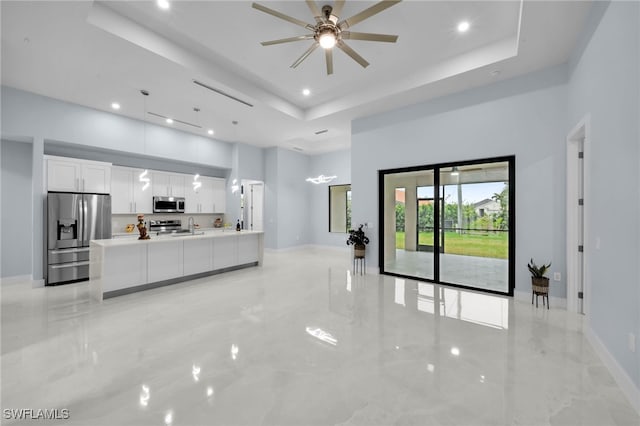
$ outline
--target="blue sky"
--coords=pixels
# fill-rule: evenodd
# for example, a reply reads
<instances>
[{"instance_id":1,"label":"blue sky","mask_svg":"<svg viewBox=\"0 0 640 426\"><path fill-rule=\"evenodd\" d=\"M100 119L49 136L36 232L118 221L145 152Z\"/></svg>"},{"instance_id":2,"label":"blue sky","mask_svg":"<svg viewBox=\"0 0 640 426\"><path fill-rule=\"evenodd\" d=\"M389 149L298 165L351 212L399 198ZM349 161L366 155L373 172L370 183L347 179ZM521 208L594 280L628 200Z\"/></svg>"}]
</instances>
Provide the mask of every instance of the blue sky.
<instances>
[{"instance_id":1,"label":"blue sky","mask_svg":"<svg viewBox=\"0 0 640 426\"><path fill-rule=\"evenodd\" d=\"M464 184L462 186L462 197L464 203L475 203L492 197L494 193L500 193L504 187L504 182L484 182L486 183ZM447 203L457 203L457 185L447 185L445 188L445 193L444 195ZM418 198L429 198L433 197L433 187L418 187Z\"/></svg>"}]
</instances>

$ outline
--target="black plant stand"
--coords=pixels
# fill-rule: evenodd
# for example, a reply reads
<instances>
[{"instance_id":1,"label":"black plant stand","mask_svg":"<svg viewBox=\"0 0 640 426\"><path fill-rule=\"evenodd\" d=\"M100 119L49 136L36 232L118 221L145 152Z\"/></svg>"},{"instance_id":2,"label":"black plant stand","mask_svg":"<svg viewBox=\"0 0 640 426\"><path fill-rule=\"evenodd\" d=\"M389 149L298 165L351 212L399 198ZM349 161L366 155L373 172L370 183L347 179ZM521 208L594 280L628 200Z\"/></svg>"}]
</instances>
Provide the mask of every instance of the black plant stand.
<instances>
[{"instance_id":1,"label":"black plant stand","mask_svg":"<svg viewBox=\"0 0 640 426\"><path fill-rule=\"evenodd\" d=\"M363 256L354 256L353 263L353 274L357 274L359 268L360 274L363 275L366 269L366 258Z\"/></svg>"}]
</instances>

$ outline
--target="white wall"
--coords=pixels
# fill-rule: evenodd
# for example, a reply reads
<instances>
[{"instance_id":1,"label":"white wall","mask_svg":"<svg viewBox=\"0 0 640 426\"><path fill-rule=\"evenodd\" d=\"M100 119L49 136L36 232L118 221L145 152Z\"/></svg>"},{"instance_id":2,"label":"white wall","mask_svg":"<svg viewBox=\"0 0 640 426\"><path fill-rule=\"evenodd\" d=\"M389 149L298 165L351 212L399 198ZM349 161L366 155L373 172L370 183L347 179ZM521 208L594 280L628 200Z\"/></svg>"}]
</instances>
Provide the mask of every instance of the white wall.
<instances>
[{"instance_id":1,"label":"white wall","mask_svg":"<svg viewBox=\"0 0 640 426\"><path fill-rule=\"evenodd\" d=\"M310 160L308 156L292 151L276 147L265 150L265 247L275 249L284 249L311 243L311 236L314 225L310 217L308 182L304 181L308 177Z\"/></svg>"},{"instance_id":2,"label":"white wall","mask_svg":"<svg viewBox=\"0 0 640 426\"><path fill-rule=\"evenodd\" d=\"M312 225L311 240L312 244L341 247L346 248L347 233L329 233L329 185L351 184L351 150L343 150L325 154L312 156L310 158L310 167L306 177L316 177L320 175L331 176L337 176L336 179L328 184L322 184L316 185L311 183L307 183L307 188L309 195L310 216ZM358 195L352 193L353 198Z\"/></svg>"},{"instance_id":3,"label":"white wall","mask_svg":"<svg viewBox=\"0 0 640 426\"><path fill-rule=\"evenodd\" d=\"M526 262L532 257L540 262L553 261L553 271L565 272L564 230L565 226L564 206L566 109L566 67L559 67L394 111L355 121L352 126L352 144L351 167L353 199L353 223L373 222L374 226L369 228L371 256L370 265L378 266L379 220L378 214L378 170L382 169L511 155L516 155L516 291L530 291L531 284ZM566 297L566 283L552 282L551 296Z\"/></svg>"},{"instance_id":4,"label":"white wall","mask_svg":"<svg viewBox=\"0 0 640 426\"><path fill-rule=\"evenodd\" d=\"M233 170L228 179L227 214L228 218L235 225L236 221L241 217L241 208L240 191L232 192L233 180L237 180L237 185L241 184L242 180L246 180L265 181L265 149L241 143L236 143L233 148L232 157L232 162Z\"/></svg>"},{"instance_id":5,"label":"white wall","mask_svg":"<svg viewBox=\"0 0 640 426\"><path fill-rule=\"evenodd\" d=\"M0 152L1 172L1 204L0 219L1 223L0 274L1 278L32 275L32 219L31 215L32 207L32 175L31 171L32 155L32 143L27 143L2 140Z\"/></svg>"},{"instance_id":6,"label":"white wall","mask_svg":"<svg viewBox=\"0 0 640 426\"><path fill-rule=\"evenodd\" d=\"M640 7L639 2L612 2L608 5L598 4L602 17L588 34L589 38L574 59L569 77L568 92L568 120L564 128L567 134L586 114L590 115L591 134L589 139L590 155L585 159L586 171L590 178L591 188L585 195L585 208L589 221L588 238L585 242L585 250L589 260L590 283L587 304L589 325L636 387L636 395L640 395L640 348L634 353L628 349L628 333L633 333L640 342L640 231L638 221L640 217L640 130L638 126L640 122L640 35L639 31ZM596 240L600 240L600 246L596 247Z\"/></svg>"},{"instance_id":7,"label":"white wall","mask_svg":"<svg viewBox=\"0 0 640 426\"><path fill-rule=\"evenodd\" d=\"M96 110L4 86L1 90L3 136L40 136L47 140L56 141L147 156L188 162L222 168L231 168L231 144L165 127L142 122L119 115Z\"/></svg>"},{"instance_id":8,"label":"white wall","mask_svg":"<svg viewBox=\"0 0 640 426\"><path fill-rule=\"evenodd\" d=\"M265 188L265 197L264 228L265 232L264 239L264 244L266 248L274 249L278 249L278 241L277 236L279 223L278 218L278 201L277 196L278 190L278 149L274 147L265 149L264 158Z\"/></svg>"}]
</instances>

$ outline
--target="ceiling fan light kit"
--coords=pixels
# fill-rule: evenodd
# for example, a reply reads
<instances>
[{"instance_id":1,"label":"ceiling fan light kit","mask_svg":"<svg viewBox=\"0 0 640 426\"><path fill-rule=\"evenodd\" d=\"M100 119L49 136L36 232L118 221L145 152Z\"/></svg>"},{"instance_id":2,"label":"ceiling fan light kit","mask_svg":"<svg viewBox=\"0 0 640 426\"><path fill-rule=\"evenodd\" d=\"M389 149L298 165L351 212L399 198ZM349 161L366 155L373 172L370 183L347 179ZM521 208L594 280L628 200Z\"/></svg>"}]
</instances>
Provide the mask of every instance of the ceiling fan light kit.
<instances>
[{"instance_id":1,"label":"ceiling fan light kit","mask_svg":"<svg viewBox=\"0 0 640 426\"><path fill-rule=\"evenodd\" d=\"M325 5L320 10L314 0L305 0L314 17L316 24L310 24L257 3L252 4L253 8L304 28L313 33L309 34L264 42L260 44L267 46L305 40L313 40L313 44L290 66L294 69L299 65L319 46L325 50L325 56L327 75L333 74L333 48L337 47L358 63L365 69L369 63L344 42L344 40L355 40L394 43L397 41L398 35L393 35L344 31L352 26L379 13L400 2L402 0L387 0L381 1L349 18L340 21L340 17L345 1L343 0L336 0L333 6Z\"/></svg>"}]
</instances>

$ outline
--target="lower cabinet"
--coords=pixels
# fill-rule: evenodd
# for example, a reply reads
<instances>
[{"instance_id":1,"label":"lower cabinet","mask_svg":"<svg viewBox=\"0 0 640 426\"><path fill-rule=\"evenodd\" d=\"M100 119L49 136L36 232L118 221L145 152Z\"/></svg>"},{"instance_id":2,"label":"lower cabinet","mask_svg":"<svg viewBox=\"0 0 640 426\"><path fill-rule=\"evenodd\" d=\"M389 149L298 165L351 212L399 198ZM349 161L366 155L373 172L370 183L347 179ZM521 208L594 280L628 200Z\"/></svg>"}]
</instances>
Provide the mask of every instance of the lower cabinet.
<instances>
[{"instance_id":1,"label":"lower cabinet","mask_svg":"<svg viewBox=\"0 0 640 426\"><path fill-rule=\"evenodd\" d=\"M233 235L231 236L227 236L213 240L213 269L215 270L238 265L238 236Z\"/></svg>"},{"instance_id":2,"label":"lower cabinet","mask_svg":"<svg viewBox=\"0 0 640 426\"><path fill-rule=\"evenodd\" d=\"M212 245L213 239L196 239L192 240L184 240L184 274L185 276L207 272L213 270L212 251Z\"/></svg>"},{"instance_id":3,"label":"lower cabinet","mask_svg":"<svg viewBox=\"0 0 640 426\"><path fill-rule=\"evenodd\" d=\"M159 282L200 274L262 261L263 234L241 234L232 232L214 237L173 238L145 242L132 238L124 238L115 240L91 241L90 263L90 280L95 286L91 296L101 300L104 294L125 289L138 287Z\"/></svg>"},{"instance_id":4,"label":"lower cabinet","mask_svg":"<svg viewBox=\"0 0 640 426\"><path fill-rule=\"evenodd\" d=\"M259 261L259 237L256 233L251 235L243 235L238 238L238 257L237 264L240 265L251 263Z\"/></svg>"},{"instance_id":5,"label":"lower cabinet","mask_svg":"<svg viewBox=\"0 0 640 426\"><path fill-rule=\"evenodd\" d=\"M139 245L128 245L119 247L115 250L109 250L109 256L103 256L103 270L110 272L103 277L105 281L102 285L110 291L142 285L147 283L147 249L146 245L141 244Z\"/></svg>"},{"instance_id":6,"label":"lower cabinet","mask_svg":"<svg viewBox=\"0 0 640 426\"><path fill-rule=\"evenodd\" d=\"M184 245L182 240L176 241L165 241L148 244L148 282L152 283L180 277L184 276L183 269L183 247Z\"/></svg>"}]
</instances>

